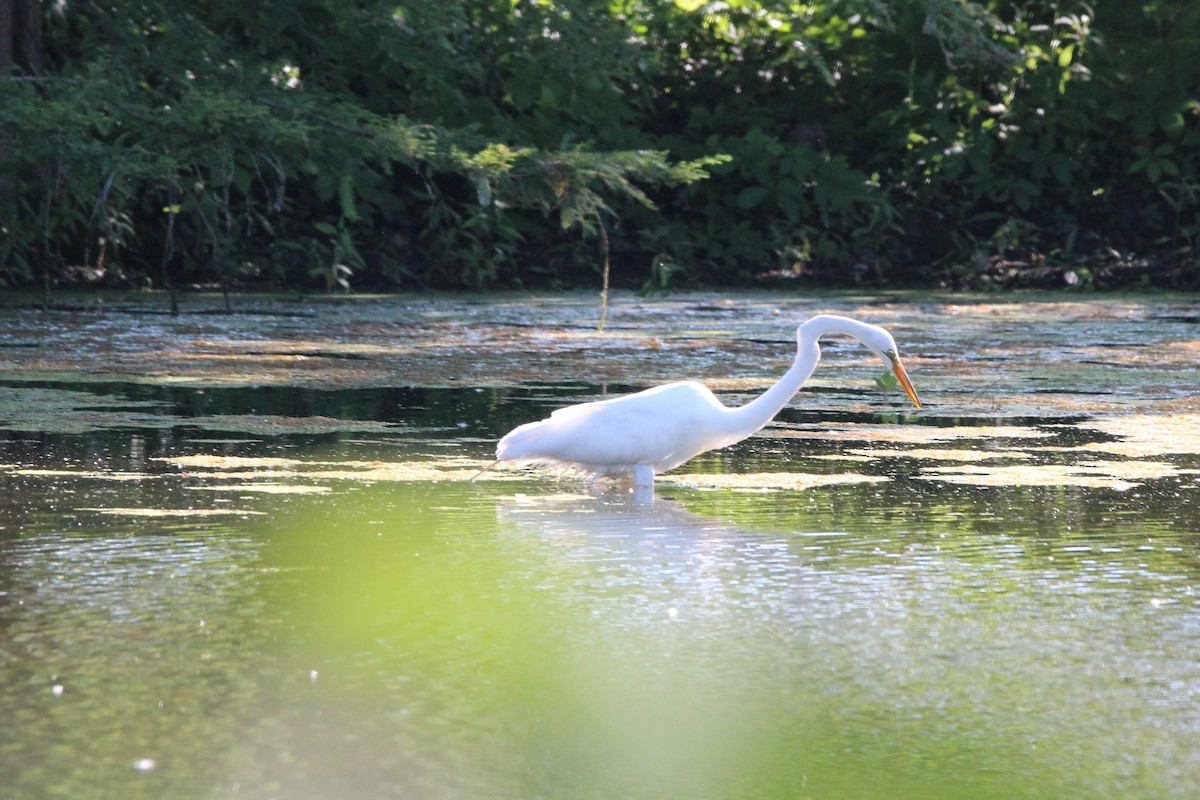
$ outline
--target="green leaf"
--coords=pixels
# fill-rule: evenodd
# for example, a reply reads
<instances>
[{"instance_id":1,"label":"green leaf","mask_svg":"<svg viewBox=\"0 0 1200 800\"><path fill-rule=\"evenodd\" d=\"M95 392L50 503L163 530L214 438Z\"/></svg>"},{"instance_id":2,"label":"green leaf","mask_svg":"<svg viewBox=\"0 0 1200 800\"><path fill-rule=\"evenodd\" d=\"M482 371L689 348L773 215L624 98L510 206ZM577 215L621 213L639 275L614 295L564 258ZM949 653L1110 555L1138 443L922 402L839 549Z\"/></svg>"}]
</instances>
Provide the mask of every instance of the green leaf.
<instances>
[{"instance_id":1,"label":"green leaf","mask_svg":"<svg viewBox=\"0 0 1200 800\"><path fill-rule=\"evenodd\" d=\"M1159 122L1161 128L1167 135L1173 138L1181 135L1185 128L1186 122L1183 114L1178 111L1170 110L1160 115Z\"/></svg>"},{"instance_id":2,"label":"green leaf","mask_svg":"<svg viewBox=\"0 0 1200 800\"><path fill-rule=\"evenodd\" d=\"M354 184L352 177L348 174L343 176L339 184L338 193L341 209L342 216L351 221L357 221L359 217L356 206Z\"/></svg>"},{"instance_id":3,"label":"green leaf","mask_svg":"<svg viewBox=\"0 0 1200 800\"><path fill-rule=\"evenodd\" d=\"M487 207L492 204L493 196L491 185L489 179L484 175L475 175L475 185L478 203L482 206Z\"/></svg>"},{"instance_id":4,"label":"green leaf","mask_svg":"<svg viewBox=\"0 0 1200 800\"><path fill-rule=\"evenodd\" d=\"M770 189L762 186L754 186L741 190L734 204L739 208L744 209L751 209L761 204L770 194Z\"/></svg>"}]
</instances>

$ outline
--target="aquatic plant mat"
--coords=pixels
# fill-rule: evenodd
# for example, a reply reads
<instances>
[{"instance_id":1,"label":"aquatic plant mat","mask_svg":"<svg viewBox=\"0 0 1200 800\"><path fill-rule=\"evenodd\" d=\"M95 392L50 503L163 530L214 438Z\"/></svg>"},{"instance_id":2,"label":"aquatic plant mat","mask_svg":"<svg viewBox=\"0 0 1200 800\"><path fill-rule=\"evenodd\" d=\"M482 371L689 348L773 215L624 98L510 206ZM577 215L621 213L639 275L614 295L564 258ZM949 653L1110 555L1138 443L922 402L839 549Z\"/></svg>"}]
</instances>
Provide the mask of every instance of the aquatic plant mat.
<instances>
[{"instance_id":1,"label":"aquatic plant mat","mask_svg":"<svg viewBox=\"0 0 1200 800\"><path fill-rule=\"evenodd\" d=\"M296 302L246 297L233 315L196 313L165 317L145 297L125 296L66 314L9 308L4 348L0 349L0 430L73 435L105 430L185 430L190 458L204 458L202 441L218 432L258 442L295 437L367 437L373 441L410 439L406 459L307 465L299 454L289 471L269 470L271 480L463 480L489 464L489 444L510 424L542 416L561 405L683 378L703 380L730 403L741 403L774 381L793 357L793 326L814 313L842 313L888 326L896 337L927 408L915 414L896 391L886 395L872 384L879 366L855 343L830 339L814 379L759 438L777 442L791 469L743 466L665 477L663 484L710 488L801 490L842 483L890 481L900 460L916 463L920 479L982 486L1044 484L1129 488L1149 479L1187 478L1200 446L1196 379L1200 356L1200 328L1190 300L1107 298L1068 301L1031 296L1019 302L952 296L910 302L903 296L847 295L824 300L762 296L616 297L605 333L598 333L596 299L589 295L516 295L497 298L317 298ZM386 391L467 389L480 395L458 419L421 420L403 412L404 396L389 406ZM329 411L329 396L357 391L377 397L349 415ZM220 467L214 459L203 474L249 480L259 473ZM869 475L830 467L835 459L873 464ZM495 468L478 480L519 480L528 474ZM239 394L260 400L240 404L219 398ZM217 302L199 297L193 312ZM283 412L299 396L304 409Z\"/></svg>"}]
</instances>

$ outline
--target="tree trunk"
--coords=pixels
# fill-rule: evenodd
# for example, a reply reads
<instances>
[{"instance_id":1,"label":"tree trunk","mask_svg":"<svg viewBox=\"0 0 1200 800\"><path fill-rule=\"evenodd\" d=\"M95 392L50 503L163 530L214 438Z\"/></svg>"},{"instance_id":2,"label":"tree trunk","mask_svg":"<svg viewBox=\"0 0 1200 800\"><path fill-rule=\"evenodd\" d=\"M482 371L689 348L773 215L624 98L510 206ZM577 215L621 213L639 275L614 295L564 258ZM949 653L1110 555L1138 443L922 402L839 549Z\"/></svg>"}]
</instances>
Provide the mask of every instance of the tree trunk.
<instances>
[{"instance_id":1,"label":"tree trunk","mask_svg":"<svg viewBox=\"0 0 1200 800\"><path fill-rule=\"evenodd\" d=\"M8 74L14 67L27 74L41 74L43 66L42 0L0 0L0 74Z\"/></svg>"},{"instance_id":2,"label":"tree trunk","mask_svg":"<svg viewBox=\"0 0 1200 800\"><path fill-rule=\"evenodd\" d=\"M7 74L13 63L13 55L14 33L13 26L14 4L20 0L0 0L0 74Z\"/></svg>"}]
</instances>

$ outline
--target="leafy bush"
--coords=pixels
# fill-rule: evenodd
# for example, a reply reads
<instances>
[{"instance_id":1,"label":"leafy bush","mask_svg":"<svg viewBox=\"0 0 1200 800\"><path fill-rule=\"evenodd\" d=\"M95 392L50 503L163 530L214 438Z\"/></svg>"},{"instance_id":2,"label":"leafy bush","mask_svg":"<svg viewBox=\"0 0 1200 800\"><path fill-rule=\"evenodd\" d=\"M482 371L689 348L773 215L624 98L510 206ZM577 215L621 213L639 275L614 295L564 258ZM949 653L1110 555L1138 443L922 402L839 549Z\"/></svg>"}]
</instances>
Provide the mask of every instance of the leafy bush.
<instances>
[{"instance_id":1,"label":"leafy bush","mask_svg":"<svg viewBox=\"0 0 1200 800\"><path fill-rule=\"evenodd\" d=\"M673 163L661 151L505 144L483 128L516 136L502 96L468 90L486 79L486 62L461 57L464 47L477 56L500 40L530 35L535 21L508 32L495 29L500 4L472 3L442 9L423 3L368 2L349 9L318 2L249 4L214 0L194 4L132 3L59 7L49 52L52 74L0 81L0 277L16 283L55 279L73 265L139 282L272 283L333 288L354 281L475 287L521 279L513 267L529 256L522 231L535 231L530 219L556 215L560 224L536 235L534 252L556 238L556 228L598 231L611 199L650 205L638 183L683 183L699 179L712 159Z\"/></svg>"},{"instance_id":2,"label":"leafy bush","mask_svg":"<svg viewBox=\"0 0 1200 800\"><path fill-rule=\"evenodd\" d=\"M26 284L89 275L137 285L274 285L309 288L594 284L610 253L618 279L659 288L690 284L746 285L763 280L969 285L1086 270L1097 286L1114 263L1132 275L1180 285L1196 283L1200 185L1200 8L1188 0L1000 3L993 0L845 0L800 4L784 0L608 0L458 0L441 3L371 0L362 3L118 0L107 3L44 4L45 52L41 72L0 78L0 282Z\"/></svg>"}]
</instances>

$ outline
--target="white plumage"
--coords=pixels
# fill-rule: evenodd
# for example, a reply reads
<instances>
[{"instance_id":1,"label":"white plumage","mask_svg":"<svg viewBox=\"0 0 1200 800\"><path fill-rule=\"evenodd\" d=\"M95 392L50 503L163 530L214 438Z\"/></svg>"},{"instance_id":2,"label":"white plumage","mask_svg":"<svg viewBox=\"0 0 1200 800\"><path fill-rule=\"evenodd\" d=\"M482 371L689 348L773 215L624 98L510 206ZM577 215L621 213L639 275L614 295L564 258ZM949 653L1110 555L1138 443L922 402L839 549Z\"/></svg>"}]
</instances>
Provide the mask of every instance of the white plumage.
<instances>
[{"instance_id":1,"label":"white plumage","mask_svg":"<svg viewBox=\"0 0 1200 800\"><path fill-rule=\"evenodd\" d=\"M702 452L728 446L754 433L770 421L811 375L821 355L817 339L833 332L855 337L883 360L918 409L921 405L900 361L894 340L884 328L843 317L822 314L809 320L797 329L797 357L782 379L749 404L731 409L721 404L708 388L694 381L677 382L620 397L574 405L554 411L549 418L521 425L502 438L497 445L497 461L565 466L584 471L594 476L631 474L638 486L652 486L654 475L675 468Z\"/></svg>"}]
</instances>

